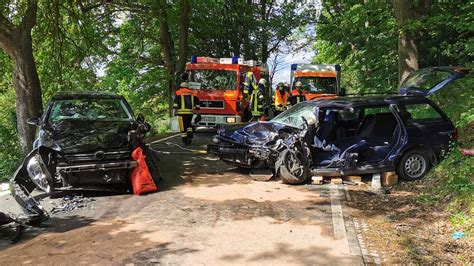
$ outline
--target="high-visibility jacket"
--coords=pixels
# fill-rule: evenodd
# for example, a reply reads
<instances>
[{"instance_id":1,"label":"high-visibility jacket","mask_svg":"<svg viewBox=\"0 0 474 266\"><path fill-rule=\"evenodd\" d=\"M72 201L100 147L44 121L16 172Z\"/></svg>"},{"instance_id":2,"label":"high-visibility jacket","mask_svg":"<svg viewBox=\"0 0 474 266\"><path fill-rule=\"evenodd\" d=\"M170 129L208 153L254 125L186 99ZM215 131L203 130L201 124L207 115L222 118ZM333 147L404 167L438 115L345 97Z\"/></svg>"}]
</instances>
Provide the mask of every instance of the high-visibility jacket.
<instances>
[{"instance_id":1,"label":"high-visibility jacket","mask_svg":"<svg viewBox=\"0 0 474 266\"><path fill-rule=\"evenodd\" d=\"M200 108L200 104L199 100L195 94L196 93L192 90L184 88L181 88L176 92L176 96L174 100L173 108L177 110L177 115L193 114L196 109L197 112Z\"/></svg>"},{"instance_id":2,"label":"high-visibility jacket","mask_svg":"<svg viewBox=\"0 0 474 266\"><path fill-rule=\"evenodd\" d=\"M264 112L263 113L264 96L262 91L258 89L254 89L252 92L250 100L250 104L252 116L261 116Z\"/></svg>"},{"instance_id":3,"label":"high-visibility jacket","mask_svg":"<svg viewBox=\"0 0 474 266\"><path fill-rule=\"evenodd\" d=\"M257 89L256 80L256 79L253 73L253 72L248 71L250 72L247 72L244 78L243 87L244 97L248 99L249 95L255 90Z\"/></svg>"},{"instance_id":4,"label":"high-visibility jacket","mask_svg":"<svg viewBox=\"0 0 474 266\"><path fill-rule=\"evenodd\" d=\"M287 105L288 101L289 93L286 91L284 89L282 93L278 88L275 93L275 97L274 101L275 109L279 111L284 111Z\"/></svg>"},{"instance_id":5,"label":"high-visibility jacket","mask_svg":"<svg viewBox=\"0 0 474 266\"><path fill-rule=\"evenodd\" d=\"M296 105L296 104L306 100L305 96L296 89L293 89L291 92L291 96L289 97L289 101L291 105Z\"/></svg>"}]
</instances>

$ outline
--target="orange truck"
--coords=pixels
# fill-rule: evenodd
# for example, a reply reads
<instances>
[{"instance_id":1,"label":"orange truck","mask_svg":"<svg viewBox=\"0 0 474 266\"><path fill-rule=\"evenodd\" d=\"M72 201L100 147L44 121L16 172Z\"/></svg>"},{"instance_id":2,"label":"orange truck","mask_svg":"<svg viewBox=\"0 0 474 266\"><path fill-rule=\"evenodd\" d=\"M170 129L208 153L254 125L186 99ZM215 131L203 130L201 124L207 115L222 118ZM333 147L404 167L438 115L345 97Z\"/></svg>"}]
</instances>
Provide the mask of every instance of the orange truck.
<instances>
[{"instance_id":1,"label":"orange truck","mask_svg":"<svg viewBox=\"0 0 474 266\"><path fill-rule=\"evenodd\" d=\"M341 66L338 64L292 64L291 67L290 83L293 90L297 82L301 82L306 100L312 100L318 98L332 98L336 96L346 95L344 89L340 87L341 71Z\"/></svg>"},{"instance_id":2,"label":"orange truck","mask_svg":"<svg viewBox=\"0 0 474 266\"><path fill-rule=\"evenodd\" d=\"M248 72L252 72L254 84L256 84L260 78L265 76L268 72L266 67L252 60L245 61L243 58L236 57L228 58L216 58L191 56L191 62L186 64L185 70L188 74L188 88L194 91L201 104L200 112L201 118L198 124L199 126L212 127L246 122L250 119L249 104L248 99L244 98L243 87L243 83ZM179 89L176 94L179 95Z\"/></svg>"}]
</instances>

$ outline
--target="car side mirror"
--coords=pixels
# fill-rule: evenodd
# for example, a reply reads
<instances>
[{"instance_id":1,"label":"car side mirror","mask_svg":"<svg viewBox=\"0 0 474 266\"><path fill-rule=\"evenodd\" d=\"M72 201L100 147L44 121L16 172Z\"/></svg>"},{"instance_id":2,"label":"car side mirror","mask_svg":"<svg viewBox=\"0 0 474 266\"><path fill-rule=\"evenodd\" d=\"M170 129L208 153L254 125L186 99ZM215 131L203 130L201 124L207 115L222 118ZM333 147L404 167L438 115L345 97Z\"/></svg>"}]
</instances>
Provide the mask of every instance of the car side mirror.
<instances>
[{"instance_id":1,"label":"car side mirror","mask_svg":"<svg viewBox=\"0 0 474 266\"><path fill-rule=\"evenodd\" d=\"M38 118L33 117L35 118L28 118L26 122L28 123L26 124L37 126L39 126L40 122L40 119Z\"/></svg>"},{"instance_id":2,"label":"car side mirror","mask_svg":"<svg viewBox=\"0 0 474 266\"><path fill-rule=\"evenodd\" d=\"M340 88L340 96L346 96L346 89L344 88Z\"/></svg>"}]
</instances>

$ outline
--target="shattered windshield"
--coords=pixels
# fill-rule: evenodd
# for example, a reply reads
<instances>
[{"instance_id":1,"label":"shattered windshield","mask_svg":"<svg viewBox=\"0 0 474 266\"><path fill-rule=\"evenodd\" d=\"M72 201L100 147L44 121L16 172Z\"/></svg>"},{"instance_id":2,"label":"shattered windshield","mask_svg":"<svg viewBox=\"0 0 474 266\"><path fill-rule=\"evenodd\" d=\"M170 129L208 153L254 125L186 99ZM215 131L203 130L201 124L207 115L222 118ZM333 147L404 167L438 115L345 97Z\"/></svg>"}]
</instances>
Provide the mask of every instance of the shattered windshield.
<instances>
[{"instance_id":1,"label":"shattered windshield","mask_svg":"<svg viewBox=\"0 0 474 266\"><path fill-rule=\"evenodd\" d=\"M303 102L298 104L286 111L275 117L270 121L297 128L303 128L304 123L303 116L307 120L309 124L313 124L316 122L316 118L315 114L313 110L314 109L314 105L308 102Z\"/></svg>"},{"instance_id":2,"label":"shattered windshield","mask_svg":"<svg viewBox=\"0 0 474 266\"><path fill-rule=\"evenodd\" d=\"M191 88L201 89L222 90L235 90L237 87L237 72L230 70L193 70L189 72L189 80L188 82Z\"/></svg>"},{"instance_id":3,"label":"shattered windshield","mask_svg":"<svg viewBox=\"0 0 474 266\"><path fill-rule=\"evenodd\" d=\"M431 69L421 69L416 71L411 74L405 79L401 85L401 88L408 88L412 87L425 90L429 90L439 83L446 79L453 74L449 72L436 69Z\"/></svg>"},{"instance_id":4,"label":"shattered windshield","mask_svg":"<svg viewBox=\"0 0 474 266\"><path fill-rule=\"evenodd\" d=\"M312 93L316 93L335 94L336 92L336 78L334 77L296 77L295 82L301 81L303 90Z\"/></svg>"},{"instance_id":5,"label":"shattered windshield","mask_svg":"<svg viewBox=\"0 0 474 266\"><path fill-rule=\"evenodd\" d=\"M128 109L122 100L118 99L69 99L67 100L58 100L53 103L49 117L49 122L55 122L68 119L71 120L111 120L115 121L120 120L126 120L133 119Z\"/></svg>"}]
</instances>

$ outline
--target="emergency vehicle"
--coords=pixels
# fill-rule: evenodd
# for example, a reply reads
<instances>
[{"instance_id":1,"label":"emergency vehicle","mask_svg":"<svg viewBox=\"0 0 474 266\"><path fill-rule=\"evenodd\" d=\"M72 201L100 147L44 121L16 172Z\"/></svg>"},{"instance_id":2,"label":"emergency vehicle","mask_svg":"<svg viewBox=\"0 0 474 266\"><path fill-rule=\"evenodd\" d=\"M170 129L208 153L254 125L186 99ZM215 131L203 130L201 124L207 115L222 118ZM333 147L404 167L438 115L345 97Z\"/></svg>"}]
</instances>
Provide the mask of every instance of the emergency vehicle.
<instances>
[{"instance_id":1,"label":"emergency vehicle","mask_svg":"<svg viewBox=\"0 0 474 266\"><path fill-rule=\"evenodd\" d=\"M216 58L191 56L191 62L186 64L185 70L188 74L188 88L194 90L201 104L200 111L201 118L197 125L201 126L212 127L223 125L234 124L246 122L250 119L249 102L244 96L243 87L243 83L248 72L253 72L253 82L256 86L260 77L265 78L268 72L266 67L253 60L246 61L242 58L237 57L227 58ZM265 98L271 98L270 94Z\"/></svg>"},{"instance_id":2,"label":"emergency vehicle","mask_svg":"<svg viewBox=\"0 0 474 266\"><path fill-rule=\"evenodd\" d=\"M294 89L297 82L302 82L303 94L307 100L312 100L318 98L331 98L337 96L341 96L345 94L344 90L340 87L341 67L339 64L291 64L291 72L290 79L291 89Z\"/></svg>"}]
</instances>

